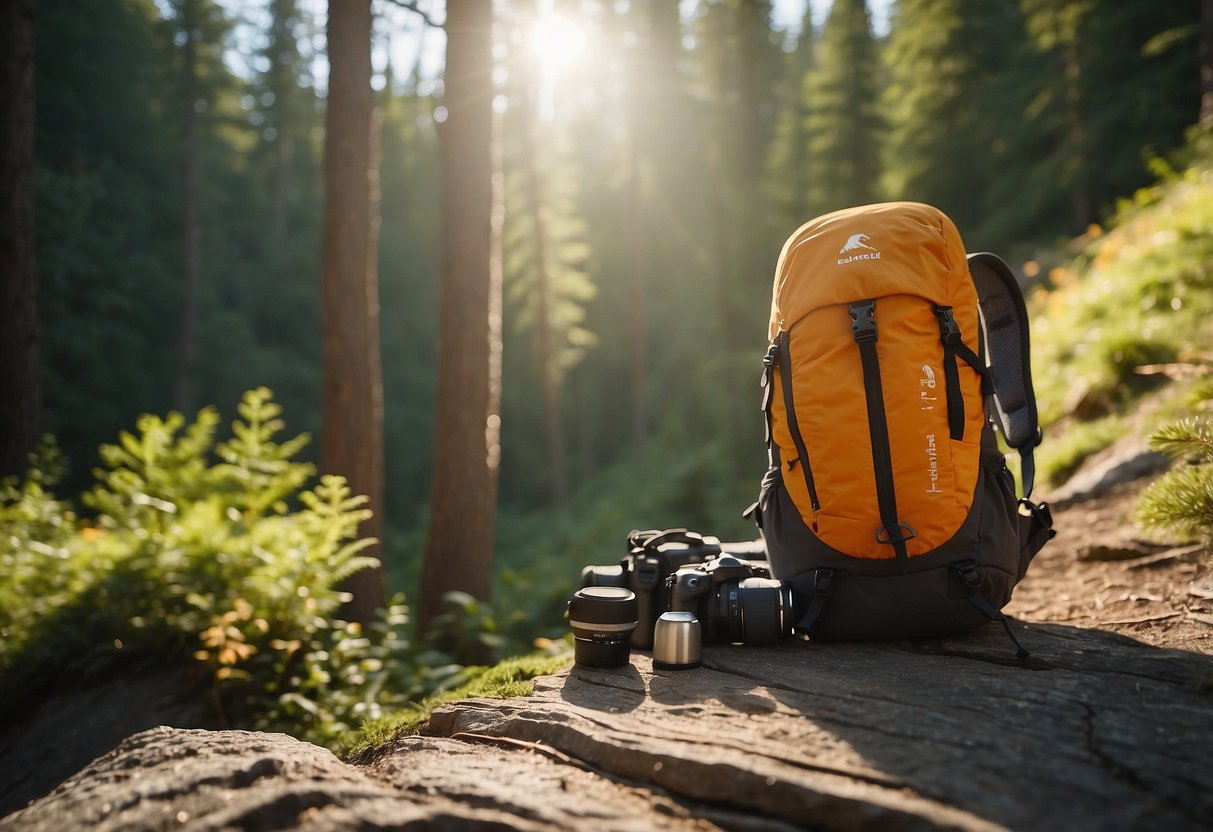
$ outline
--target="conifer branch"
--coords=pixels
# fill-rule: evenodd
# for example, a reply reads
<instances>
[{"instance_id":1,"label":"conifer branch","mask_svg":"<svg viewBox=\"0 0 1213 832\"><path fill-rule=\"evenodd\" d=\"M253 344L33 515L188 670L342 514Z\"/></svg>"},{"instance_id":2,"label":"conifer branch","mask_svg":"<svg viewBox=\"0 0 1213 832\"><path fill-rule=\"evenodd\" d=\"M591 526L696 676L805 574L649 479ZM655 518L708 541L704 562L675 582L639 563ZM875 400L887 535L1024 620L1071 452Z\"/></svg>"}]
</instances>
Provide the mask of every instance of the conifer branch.
<instances>
[{"instance_id":1,"label":"conifer branch","mask_svg":"<svg viewBox=\"0 0 1213 832\"><path fill-rule=\"evenodd\" d=\"M445 24L436 22L432 16L427 12L419 8L416 1L410 2L407 0L388 0L386 1L398 7L412 12L420 16L425 24L433 28L444 29Z\"/></svg>"}]
</instances>

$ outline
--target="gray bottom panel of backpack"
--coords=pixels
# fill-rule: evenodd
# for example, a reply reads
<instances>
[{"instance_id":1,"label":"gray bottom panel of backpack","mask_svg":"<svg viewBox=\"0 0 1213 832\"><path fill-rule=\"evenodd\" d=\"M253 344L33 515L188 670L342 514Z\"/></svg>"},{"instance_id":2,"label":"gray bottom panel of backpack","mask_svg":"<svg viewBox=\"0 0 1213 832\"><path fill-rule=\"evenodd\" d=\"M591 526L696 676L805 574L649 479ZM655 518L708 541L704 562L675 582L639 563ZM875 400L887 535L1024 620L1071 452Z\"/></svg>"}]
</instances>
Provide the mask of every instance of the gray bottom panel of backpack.
<instances>
[{"instance_id":1,"label":"gray bottom panel of backpack","mask_svg":"<svg viewBox=\"0 0 1213 832\"><path fill-rule=\"evenodd\" d=\"M815 594L822 595L819 612L808 631L812 637L829 640L870 639L896 639L939 636L971 630L991 620L969 600L974 590L996 611L1007 603L1022 569L1016 503L1012 481L1000 453L983 449L976 491L969 515L953 537L934 551L904 561L853 558L826 545L805 524L776 471L767 472L759 505L759 519L774 576L792 585L801 616L810 608ZM961 574L970 566L968 578L977 584L969 587ZM822 594L823 576L828 576L828 593Z\"/></svg>"}]
</instances>

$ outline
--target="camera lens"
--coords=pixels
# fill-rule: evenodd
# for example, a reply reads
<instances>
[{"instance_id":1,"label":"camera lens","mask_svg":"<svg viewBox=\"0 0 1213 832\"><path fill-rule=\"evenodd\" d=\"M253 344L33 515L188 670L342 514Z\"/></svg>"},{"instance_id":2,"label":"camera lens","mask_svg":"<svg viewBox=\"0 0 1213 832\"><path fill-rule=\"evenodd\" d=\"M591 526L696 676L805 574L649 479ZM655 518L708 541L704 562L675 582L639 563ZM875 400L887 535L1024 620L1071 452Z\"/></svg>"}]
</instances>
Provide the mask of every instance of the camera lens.
<instances>
[{"instance_id":1,"label":"camera lens","mask_svg":"<svg viewBox=\"0 0 1213 832\"><path fill-rule=\"evenodd\" d=\"M638 625L639 607L636 596L631 590L621 587L596 586L579 589L568 602L568 613L574 637L574 656L576 663L591 667L614 667L626 664L630 656L630 637Z\"/></svg>"},{"instance_id":2,"label":"camera lens","mask_svg":"<svg viewBox=\"0 0 1213 832\"><path fill-rule=\"evenodd\" d=\"M711 628L714 637L725 643L742 643L755 645L772 644L791 634L793 626L791 590L783 582L771 579L750 577L739 581L728 581L721 584L710 610Z\"/></svg>"}]
</instances>

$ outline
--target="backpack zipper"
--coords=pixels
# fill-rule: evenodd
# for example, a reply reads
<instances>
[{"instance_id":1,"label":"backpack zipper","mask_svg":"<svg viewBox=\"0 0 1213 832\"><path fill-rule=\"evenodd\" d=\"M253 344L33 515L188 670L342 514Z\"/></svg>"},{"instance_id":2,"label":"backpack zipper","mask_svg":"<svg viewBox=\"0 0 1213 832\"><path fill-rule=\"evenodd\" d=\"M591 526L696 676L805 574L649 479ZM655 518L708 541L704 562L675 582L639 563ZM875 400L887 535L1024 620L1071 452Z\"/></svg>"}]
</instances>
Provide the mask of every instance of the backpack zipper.
<instances>
[{"instance_id":1,"label":"backpack zipper","mask_svg":"<svg viewBox=\"0 0 1213 832\"><path fill-rule=\"evenodd\" d=\"M776 336L775 364L781 368L780 379L789 431L797 452L813 511L820 511L820 506L810 465L808 452L801 434L795 412L791 383L791 370L792 366L789 341L789 333L782 329ZM789 471L794 466L795 460L789 463Z\"/></svg>"}]
</instances>

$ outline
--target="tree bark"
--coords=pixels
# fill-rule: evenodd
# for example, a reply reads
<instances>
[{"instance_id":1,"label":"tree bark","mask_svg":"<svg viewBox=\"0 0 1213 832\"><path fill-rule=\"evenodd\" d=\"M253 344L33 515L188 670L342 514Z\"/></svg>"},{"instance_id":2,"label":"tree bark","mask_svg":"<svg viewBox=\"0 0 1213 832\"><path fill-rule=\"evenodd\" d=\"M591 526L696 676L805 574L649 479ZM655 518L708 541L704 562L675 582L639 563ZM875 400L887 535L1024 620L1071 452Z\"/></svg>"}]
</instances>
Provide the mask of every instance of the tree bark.
<instances>
[{"instance_id":1,"label":"tree bark","mask_svg":"<svg viewBox=\"0 0 1213 832\"><path fill-rule=\"evenodd\" d=\"M184 33L183 56L183 74L182 131L181 144L183 273L181 311L178 336L178 368L174 396L175 408L185 413L190 406L191 381L194 367L198 260L200 230L197 216L198 180L197 125L198 74L197 45L198 10L196 0L184 0L178 7L181 28Z\"/></svg>"},{"instance_id":2,"label":"tree bark","mask_svg":"<svg viewBox=\"0 0 1213 832\"><path fill-rule=\"evenodd\" d=\"M360 527L360 535L382 539L384 475L382 427L382 380L379 335L379 306L377 277L378 203L377 143L374 134L370 49L372 17L370 0L334 0L329 4L328 41L330 68L326 116L325 167L326 200L323 275L323 391L321 465L323 472L344 475L354 493L367 496L373 516ZM386 600L386 582L382 564L355 574L345 586L354 596L344 611L352 620L368 623ZM377 544L364 552L381 559L382 546Z\"/></svg>"},{"instance_id":3,"label":"tree bark","mask_svg":"<svg viewBox=\"0 0 1213 832\"><path fill-rule=\"evenodd\" d=\"M11 0L0 4L0 476L25 472L29 454L36 448L41 418L41 382L39 357L38 287L35 267L34 206L34 175L35 75L32 6L24 0Z\"/></svg>"},{"instance_id":4,"label":"tree bark","mask_svg":"<svg viewBox=\"0 0 1213 832\"><path fill-rule=\"evenodd\" d=\"M1200 56L1201 100L1199 119L1200 128L1207 131L1213 130L1213 0L1202 0L1202 16L1199 48Z\"/></svg>"},{"instance_id":5,"label":"tree bark","mask_svg":"<svg viewBox=\"0 0 1213 832\"><path fill-rule=\"evenodd\" d=\"M500 177L495 160L491 103L491 0L467 0L448 5L446 64L443 101L448 116L439 129L442 188L442 253L434 478L429 529L418 602L418 629L426 633L444 608L443 594L458 589L481 599L489 599L499 460L501 346Z\"/></svg>"}]
</instances>

